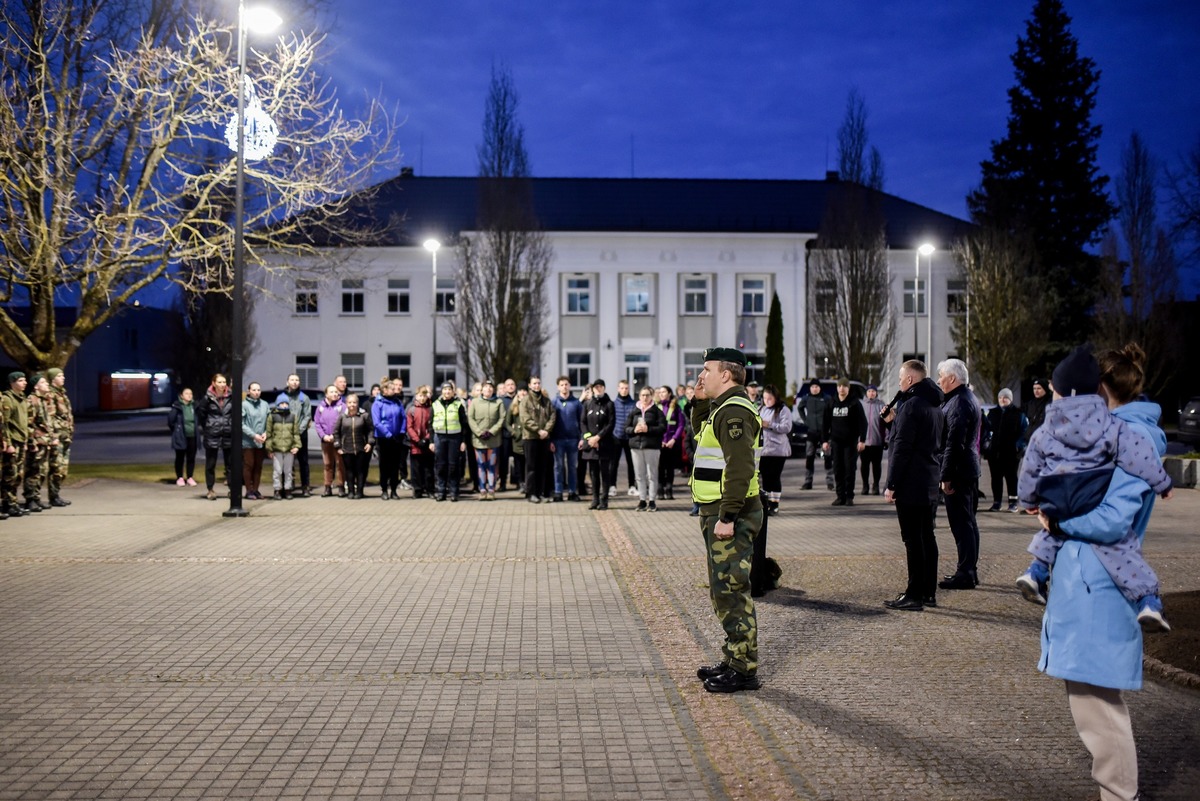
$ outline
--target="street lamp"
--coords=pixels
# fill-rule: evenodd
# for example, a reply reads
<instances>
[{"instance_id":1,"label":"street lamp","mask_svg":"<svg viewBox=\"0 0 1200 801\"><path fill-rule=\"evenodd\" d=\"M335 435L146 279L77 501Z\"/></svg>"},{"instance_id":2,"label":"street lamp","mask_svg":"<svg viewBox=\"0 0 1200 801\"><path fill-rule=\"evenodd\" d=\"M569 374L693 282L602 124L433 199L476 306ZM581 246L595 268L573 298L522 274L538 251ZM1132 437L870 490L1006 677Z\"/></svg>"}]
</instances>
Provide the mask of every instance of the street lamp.
<instances>
[{"instance_id":1,"label":"street lamp","mask_svg":"<svg viewBox=\"0 0 1200 801\"><path fill-rule=\"evenodd\" d=\"M236 154L234 229L234 245L231 354L231 456L229 468L230 507L223 515L227 517L243 517L249 513L242 507L242 413L241 398L244 376L244 335L245 319L244 296L244 178L246 155L246 96L254 91L247 87L245 56L247 29L268 33L281 23L281 17L268 9L260 7L245 10L243 0L239 0L237 44L237 101L236 134L233 148ZM272 130L275 126L268 119L265 132L270 146L257 135L254 150L257 157L269 154L274 145ZM252 103L256 107L256 135L262 116L255 97L251 97Z\"/></svg>"},{"instance_id":2,"label":"street lamp","mask_svg":"<svg viewBox=\"0 0 1200 801\"><path fill-rule=\"evenodd\" d=\"M935 249L932 244L924 243L918 247L915 256L915 268L913 302L914 330L914 342L913 355L914 359L920 353L918 328L919 318L919 300L925 297L925 293L920 292L920 273L919 268L920 256L931 256ZM927 316L929 313L929 300L926 298ZM931 337L931 327L928 333ZM931 273L931 259L929 272ZM928 361L928 352L925 359Z\"/></svg>"},{"instance_id":3,"label":"street lamp","mask_svg":"<svg viewBox=\"0 0 1200 801\"><path fill-rule=\"evenodd\" d=\"M437 278L437 253L441 246L440 241L434 238L429 238L423 242L424 248L431 253L432 259L432 326L433 360L432 364L433 382L436 386L438 382L437 367L437 342L438 320L437 297L438 293Z\"/></svg>"}]
</instances>

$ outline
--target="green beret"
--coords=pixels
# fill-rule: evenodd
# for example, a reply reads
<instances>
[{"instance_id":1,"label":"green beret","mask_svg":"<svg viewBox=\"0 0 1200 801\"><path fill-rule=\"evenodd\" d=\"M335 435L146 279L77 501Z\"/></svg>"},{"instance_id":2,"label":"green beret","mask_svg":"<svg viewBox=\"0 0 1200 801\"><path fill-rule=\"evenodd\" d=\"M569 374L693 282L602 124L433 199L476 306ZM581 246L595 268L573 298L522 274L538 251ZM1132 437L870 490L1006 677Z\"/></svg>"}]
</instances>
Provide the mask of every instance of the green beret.
<instances>
[{"instance_id":1,"label":"green beret","mask_svg":"<svg viewBox=\"0 0 1200 801\"><path fill-rule=\"evenodd\" d=\"M718 361L734 363L743 366L747 363L745 355L739 350L732 348L717 347L707 349L703 355L703 361Z\"/></svg>"},{"instance_id":2,"label":"green beret","mask_svg":"<svg viewBox=\"0 0 1200 801\"><path fill-rule=\"evenodd\" d=\"M46 371L46 376L48 380L52 382L55 378L63 372L60 368L51 368Z\"/></svg>"},{"instance_id":3,"label":"green beret","mask_svg":"<svg viewBox=\"0 0 1200 801\"><path fill-rule=\"evenodd\" d=\"M34 373L29 379L28 385L31 390L43 377L41 373Z\"/></svg>"},{"instance_id":4,"label":"green beret","mask_svg":"<svg viewBox=\"0 0 1200 801\"><path fill-rule=\"evenodd\" d=\"M15 382L25 377L25 373L21 371L14 371L9 373L8 378L10 385Z\"/></svg>"}]
</instances>

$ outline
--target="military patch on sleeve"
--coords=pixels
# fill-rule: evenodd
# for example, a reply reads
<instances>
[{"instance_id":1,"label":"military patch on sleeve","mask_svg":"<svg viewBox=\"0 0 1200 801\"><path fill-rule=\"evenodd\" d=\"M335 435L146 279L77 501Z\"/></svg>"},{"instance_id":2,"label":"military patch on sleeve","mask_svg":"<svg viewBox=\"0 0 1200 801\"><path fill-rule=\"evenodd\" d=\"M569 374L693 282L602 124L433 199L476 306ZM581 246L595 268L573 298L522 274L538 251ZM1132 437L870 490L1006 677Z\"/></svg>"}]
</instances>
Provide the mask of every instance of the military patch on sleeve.
<instances>
[{"instance_id":1,"label":"military patch on sleeve","mask_svg":"<svg viewBox=\"0 0 1200 801\"><path fill-rule=\"evenodd\" d=\"M730 418L727 423L727 430L729 437L733 440L740 439L744 433L744 422L742 418Z\"/></svg>"}]
</instances>

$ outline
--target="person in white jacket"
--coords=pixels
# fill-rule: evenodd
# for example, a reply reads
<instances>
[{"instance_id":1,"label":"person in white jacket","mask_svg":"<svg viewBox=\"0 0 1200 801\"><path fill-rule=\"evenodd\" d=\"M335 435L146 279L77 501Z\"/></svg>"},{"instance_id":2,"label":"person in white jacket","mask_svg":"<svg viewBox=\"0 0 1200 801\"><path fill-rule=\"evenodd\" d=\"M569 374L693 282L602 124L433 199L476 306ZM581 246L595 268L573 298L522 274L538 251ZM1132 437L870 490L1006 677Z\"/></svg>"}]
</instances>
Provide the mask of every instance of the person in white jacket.
<instances>
[{"instance_id":1,"label":"person in white jacket","mask_svg":"<svg viewBox=\"0 0 1200 801\"><path fill-rule=\"evenodd\" d=\"M765 512L769 515L776 515L779 509L782 487L782 472L786 459L790 457L791 447L789 436L792 429L792 416L778 390L774 385L768 384L762 391L763 406L759 409L762 422L763 445L760 462L760 475L762 482L762 489L766 496Z\"/></svg>"}]
</instances>

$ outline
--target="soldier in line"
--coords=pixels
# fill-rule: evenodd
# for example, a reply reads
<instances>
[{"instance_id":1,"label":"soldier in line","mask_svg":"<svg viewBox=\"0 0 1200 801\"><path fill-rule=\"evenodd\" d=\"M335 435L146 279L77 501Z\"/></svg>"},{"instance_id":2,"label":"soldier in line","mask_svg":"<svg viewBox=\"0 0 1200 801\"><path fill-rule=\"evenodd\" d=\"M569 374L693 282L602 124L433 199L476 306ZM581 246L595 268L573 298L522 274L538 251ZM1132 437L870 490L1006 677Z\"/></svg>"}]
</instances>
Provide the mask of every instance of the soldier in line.
<instances>
[{"instance_id":1,"label":"soldier in line","mask_svg":"<svg viewBox=\"0 0 1200 801\"><path fill-rule=\"evenodd\" d=\"M39 512L49 507L42 506L40 502L41 487L46 478L51 448L57 444L57 438L51 433L49 384L45 376L36 373L32 380L33 388L26 400L28 411L28 431L23 492L26 512Z\"/></svg>"},{"instance_id":2,"label":"soldier in line","mask_svg":"<svg viewBox=\"0 0 1200 801\"><path fill-rule=\"evenodd\" d=\"M27 380L23 372L15 371L8 375L9 389L0 394L0 411L4 419L3 468L0 483L0 510L7 516L17 517L27 514L16 498L24 480L26 442L28 435L28 409L24 396Z\"/></svg>"},{"instance_id":3,"label":"soldier in line","mask_svg":"<svg viewBox=\"0 0 1200 801\"><path fill-rule=\"evenodd\" d=\"M61 488L68 475L70 460L70 450L75 428L71 402L65 389L66 375L60 368L50 368L46 374L50 384L50 395L51 431L58 443L51 446L49 458L48 493L50 505L54 507L64 507L70 505L70 501L61 497Z\"/></svg>"},{"instance_id":4,"label":"soldier in line","mask_svg":"<svg viewBox=\"0 0 1200 801\"><path fill-rule=\"evenodd\" d=\"M751 595L750 574L755 540L764 522L758 476L758 461L761 449L761 422L756 408L744 389L746 359L743 353L731 348L711 348L705 352L703 369L697 380L691 412L697 440L696 458L690 479L694 503L699 504L701 528L705 540L709 585L713 609L725 632L724 659L718 664L700 667L697 672L708 692L728 693L759 688L756 615Z\"/></svg>"}]
</instances>

